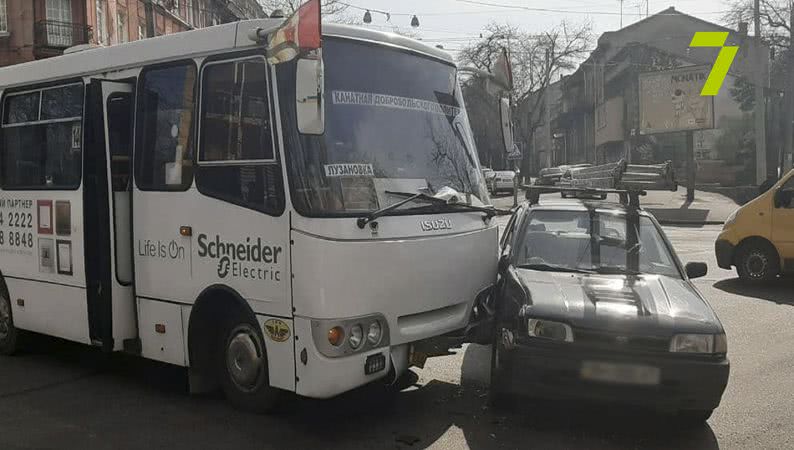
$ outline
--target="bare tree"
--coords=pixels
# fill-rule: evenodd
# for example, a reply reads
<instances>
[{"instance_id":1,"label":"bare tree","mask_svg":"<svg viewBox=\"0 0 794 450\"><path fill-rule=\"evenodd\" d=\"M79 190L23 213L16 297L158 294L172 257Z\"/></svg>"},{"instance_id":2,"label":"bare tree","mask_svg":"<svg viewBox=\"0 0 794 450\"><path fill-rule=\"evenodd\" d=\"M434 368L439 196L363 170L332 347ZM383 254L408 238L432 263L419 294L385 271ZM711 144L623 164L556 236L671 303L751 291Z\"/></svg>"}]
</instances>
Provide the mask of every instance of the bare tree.
<instances>
[{"instance_id":1,"label":"bare tree","mask_svg":"<svg viewBox=\"0 0 794 450\"><path fill-rule=\"evenodd\" d=\"M337 22L338 21L348 22L352 19L346 14L349 6L346 4L336 0L322 0L322 7L321 12L323 16L331 21ZM265 11L268 14L277 9L281 9L287 16L293 13L306 0L258 0Z\"/></svg>"},{"instance_id":2,"label":"bare tree","mask_svg":"<svg viewBox=\"0 0 794 450\"><path fill-rule=\"evenodd\" d=\"M791 30L790 15L791 5L789 0L760 0L760 16L762 28L761 35L764 40L776 53L789 48ZM728 0L729 7L720 19L728 26L735 29L741 22L753 23L754 0Z\"/></svg>"},{"instance_id":3,"label":"bare tree","mask_svg":"<svg viewBox=\"0 0 794 450\"><path fill-rule=\"evenodd\" d=\"M555 76L574 70L579 62L586 56L593 38L590 24L573 25L563 21L560 25L539 34L531 34L511 25L492 23L487 26L480 39L462 50L460 56L461 61L484 70L490 70L504 47L509 51L513 73L514 88L512 94L514 109L520 117L514 117L514 121L517 141L524 143L525 150L531 148L535 131L542 122L546 96L541 94ZM522 171L528 171L530 158L526 151L522 163ZM483 118L471 117L472 123Z\"/></svg>"}]
</instances>

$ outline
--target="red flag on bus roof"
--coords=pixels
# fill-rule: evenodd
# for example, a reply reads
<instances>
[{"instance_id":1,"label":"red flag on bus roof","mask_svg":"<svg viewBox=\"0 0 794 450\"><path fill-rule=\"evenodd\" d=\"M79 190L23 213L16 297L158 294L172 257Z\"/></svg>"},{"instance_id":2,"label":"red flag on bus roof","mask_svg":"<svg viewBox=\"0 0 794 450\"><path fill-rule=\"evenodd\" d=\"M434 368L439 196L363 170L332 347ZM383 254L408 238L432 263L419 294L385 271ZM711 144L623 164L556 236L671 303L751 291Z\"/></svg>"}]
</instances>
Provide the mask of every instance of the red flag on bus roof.
<instances>
[{"instance_id":1,"label":"red flag on bus roof","mask_svg":"<svg viewBox=\"0 0 794 450\"><path fill-rule=\"evenodd\" d=\"M321 15L320 0L309 0L302 5L286 20L282 26L272 33L267 50L268 61L272 64L276 64L288 61L296 57L302 51L312 50L321 48Z\"/></svg>"}]
</instances>

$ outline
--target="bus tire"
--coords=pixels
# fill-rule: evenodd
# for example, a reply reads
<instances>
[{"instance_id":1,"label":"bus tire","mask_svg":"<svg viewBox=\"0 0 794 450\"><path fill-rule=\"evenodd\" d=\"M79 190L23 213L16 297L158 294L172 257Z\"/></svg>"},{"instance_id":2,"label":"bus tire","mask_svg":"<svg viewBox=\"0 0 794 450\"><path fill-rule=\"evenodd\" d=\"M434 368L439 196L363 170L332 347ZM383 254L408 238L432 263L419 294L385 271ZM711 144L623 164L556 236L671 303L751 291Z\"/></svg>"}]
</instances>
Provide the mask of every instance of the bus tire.
<instances>
[{"instance_id":1,"label":"bus tire","mask_svg":"<svg viewBox=\"0 0 794 450\"><path fill-rule=\"evenodd\" d=\"M279 396L279 391L269 385L269 381L267 357L265 343L259 326L253 318L246 319L237 314L228 318L224 323L219 334L220 340L217 353L218 380L228 401L236 408L246 411L257 413L266 413L274 408Z\"/></svg>"},{"instance_id":2,"label":"bus tire","mask_svg":"<svg viewBox=\"0 0 794 450\"><path fill-rule=\"evenodd\" d=\"M4 288L0 294L0 355L13 355L18 349L18 344L19 332L15 327L13 321L13 316L9 296Z\"/></svg>"},{"instance_id":3,"label":"bus tire","mask_svg":"<svg viewBox=\"0 0 794 450\"><path fill-rule=\"evenodd\" d=\"M779 256L772 245L762 240L755 239L750 241L742 243L737 250L735 262L737 273L742 280L754 282L767 282L775 279L780 271Z\"/></svg>"}]
</instances>

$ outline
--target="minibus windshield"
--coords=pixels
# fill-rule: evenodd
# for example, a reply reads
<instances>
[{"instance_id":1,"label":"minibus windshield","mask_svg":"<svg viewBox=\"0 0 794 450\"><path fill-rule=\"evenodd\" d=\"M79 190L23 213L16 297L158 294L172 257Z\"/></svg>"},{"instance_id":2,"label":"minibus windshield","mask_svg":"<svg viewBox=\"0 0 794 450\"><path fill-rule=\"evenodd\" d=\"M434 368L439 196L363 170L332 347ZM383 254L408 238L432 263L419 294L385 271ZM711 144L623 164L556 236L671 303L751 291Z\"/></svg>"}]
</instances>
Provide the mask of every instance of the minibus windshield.
<instances>
[{"instance_id":1,"label":"minibus windshield","mask_svg":"<svg viewBox=\"0 0 794 450\"><path fill-rule=\"evenodd\" d=\"M425 194L442 197L452 192L463 203L480 206L490 203L478 165L476 152L454 67L447 63L399 49L355 41L330 38L324 41L323 54L325 69L325 133L321 136L301 136L300 145L288 156L293 200L296 209L303 214L315 216L352 216L386 207L405 199L388 193L394 191ZM418 205L410 204L390 210L388 214L411 214L410 208Z\"/></svg>"}]
</instances>

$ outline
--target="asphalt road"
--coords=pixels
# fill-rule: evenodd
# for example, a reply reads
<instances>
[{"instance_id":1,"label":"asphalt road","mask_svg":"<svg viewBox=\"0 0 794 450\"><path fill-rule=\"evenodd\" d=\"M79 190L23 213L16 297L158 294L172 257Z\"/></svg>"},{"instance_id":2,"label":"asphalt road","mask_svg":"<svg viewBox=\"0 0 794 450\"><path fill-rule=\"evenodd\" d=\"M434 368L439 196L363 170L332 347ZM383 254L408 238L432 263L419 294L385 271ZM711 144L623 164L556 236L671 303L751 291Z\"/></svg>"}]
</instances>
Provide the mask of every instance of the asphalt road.
<instances>
[{"instance_id":1,"label":"asphalt road","mask_svg":"<svg viewBox=\"0 0 794 450\"><path fill-rule=\"evenodd\" d=\"M30 339L30 351L13 358L0 357L0 448L168 448L172 449L265 448L435 448L444 449L541 448L794 448L794 281L787 279L766 287L750 288L736 281L734 273L717 269L712 248L719 227L709 226L698 228L665 228L683 261L706 261L709 265L709 276L696 281L699 289L714 307L727 330L732 367L730 382L721 405L706 425L687 432L670 427L664 417L612 407L521 401L509 412L491 410L487 405L487 385L490 354L488 347L469 345L450 356L431 359L401 391L392 395L378 387L365 387L331 400L320 401L287 397L277 413L267 417L233 411L219 395L188 396L183 370L121 355L106 356L88 348L44 337Z\"/></svg>"}]
</instances>

